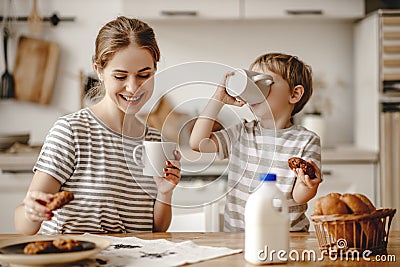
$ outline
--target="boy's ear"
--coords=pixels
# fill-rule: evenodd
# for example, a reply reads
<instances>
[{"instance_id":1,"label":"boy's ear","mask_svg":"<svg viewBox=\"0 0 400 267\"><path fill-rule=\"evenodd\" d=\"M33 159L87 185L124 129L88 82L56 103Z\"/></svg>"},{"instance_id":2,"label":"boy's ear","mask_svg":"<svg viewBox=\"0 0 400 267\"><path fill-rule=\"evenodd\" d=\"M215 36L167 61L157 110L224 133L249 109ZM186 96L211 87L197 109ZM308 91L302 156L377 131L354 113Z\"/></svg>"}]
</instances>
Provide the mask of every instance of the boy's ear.
<instances>
[{"instance_id":1,"label":"boy's ear","mask_svg":"<svg viewBox=\"0 0 400 267\"><path fill-rule=\"evenodd\" d=\"M291 104L295 104L300 101L304 93L304 87L302 85L299 85L295 86L291 94L289 101Z\"/></svg>"}]
</instances>

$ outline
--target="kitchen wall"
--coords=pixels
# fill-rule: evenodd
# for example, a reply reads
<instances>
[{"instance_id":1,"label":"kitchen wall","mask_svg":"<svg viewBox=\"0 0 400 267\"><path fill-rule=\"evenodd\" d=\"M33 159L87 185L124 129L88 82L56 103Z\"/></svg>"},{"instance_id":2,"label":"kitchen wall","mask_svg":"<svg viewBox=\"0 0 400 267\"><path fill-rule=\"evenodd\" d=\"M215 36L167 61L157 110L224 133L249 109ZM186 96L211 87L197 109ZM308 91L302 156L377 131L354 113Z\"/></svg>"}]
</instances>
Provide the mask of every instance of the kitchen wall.
<instances>
[{"instance_id":1,"label":"kitchen wall","mask_svg":"<svg viewBox=\"0 0 400 267\"><path fill-rule=\"evenodd\" d=\"M159 72L176 64L192 61L209 61L245 68L259 55L267 52L276 51L295 54L313 67L315 82L315 99L322 103L324 116L328 128L325 142L326 146L353 143L353 96L352 47L353 43L352 22L341 20L283 19L279 20L195 20L147 21L155 30L162 54ZM60 16L75 16L75 22L62 22L56 27L45 24L45 32L39 37L57 42L61 45L61 55L53 97L50 106L41 106L31 103L0 100L0 131L31 131L33 144L41 144L46 133L58 116L80 109L80 100L79 71L83 70L86 74L92 72L91 59L93 54L95 37L101 25L118 15L129 14L129 11L122 11L122 1L92 0L79 1L75 0L38 0L40 14L48 16L57 11ZM15 36L9 41L11 64L11 68L15 57L18 35L29 34L27 24L23 22L17 22L13 24ZM32 1L14 0L12 12L16 15L26 15L30 13ZM152 102L156 100L166 89L159 80ZM222 69L214 73L211 79L218 83L223 73ZM188 97L197 93L195 88L189 87L184 92ZM6 0L0 0L0 14L4 15ZM1 52L0 71L4 71L3 55ZM200 110L203 106L193 107L193 112ZM210 93L215 89L211 87L207 89ZM151 103L144 108L149 109Z\"/></svg>"}]
</instances>

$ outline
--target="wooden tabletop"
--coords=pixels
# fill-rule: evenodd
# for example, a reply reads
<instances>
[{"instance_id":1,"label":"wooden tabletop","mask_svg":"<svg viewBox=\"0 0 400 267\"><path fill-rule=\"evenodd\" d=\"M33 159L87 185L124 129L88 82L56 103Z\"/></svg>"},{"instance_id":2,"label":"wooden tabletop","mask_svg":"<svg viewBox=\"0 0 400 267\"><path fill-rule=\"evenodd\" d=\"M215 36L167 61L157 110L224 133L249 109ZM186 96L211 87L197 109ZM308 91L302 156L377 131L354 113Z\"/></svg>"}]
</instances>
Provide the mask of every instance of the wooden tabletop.
<instances>
[{"instance_id":1,"label":"wooden tabletop","mask_svg":"<svg viewBox=\"0 0 400 267\"><path fill-rule=\"evenodd\" d=\"M382 267L395 266L399 266L400 260L400 231L391 231L389 238L389 242L387 250L388 255L379 255L364 259L360 256L359 261L350 259L336 259L326 256L321 260L316 259L311 261L307 259L296 261L289 261L287 265L298 266L352 266L377 266ZM170 233L140 233L112 235L117 237L134 236L143 239L166 239L175 242L179 242L187 240L191 240L200 245L215 246L223 246L235 249L239 248L244 250L244 233L231 233L219 232L215 233L211 232L203 233L188 233L178 232ZM317 239L314 232L308 233L290 233L290 250L297 250L300 254L303 250L316 251L317 258L320 257L320 252ZM210 267L215 266L219 267L226 266L254 266L248 263L244 259L243 252L237 254L218 258L194 264L192 266L205 266ZM0 239L17 237L20 235L14 235L0 234Z\"/></svg>"}]
</instances>

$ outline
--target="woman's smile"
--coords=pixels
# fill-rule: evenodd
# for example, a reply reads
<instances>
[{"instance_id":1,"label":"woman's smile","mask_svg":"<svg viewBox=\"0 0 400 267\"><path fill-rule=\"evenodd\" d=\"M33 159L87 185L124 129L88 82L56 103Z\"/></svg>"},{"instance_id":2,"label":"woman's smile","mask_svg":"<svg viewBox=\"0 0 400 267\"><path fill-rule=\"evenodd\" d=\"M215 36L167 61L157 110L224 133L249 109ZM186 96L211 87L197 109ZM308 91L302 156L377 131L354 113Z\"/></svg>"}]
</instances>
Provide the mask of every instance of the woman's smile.
<instances>
[{"instance_id":1,"label":"woman's smile","mask_svg":"<svg viewBox=\"0 0 400 267\"><path fill-rule=\"evenodd\" d=\"M135 105L137 105L141 100L145 94L144 92L142 93L138 96L134 97L136 96L129 96L121 94L120 95L124 100L130 104Z\"/></svg>"}]
</instances>

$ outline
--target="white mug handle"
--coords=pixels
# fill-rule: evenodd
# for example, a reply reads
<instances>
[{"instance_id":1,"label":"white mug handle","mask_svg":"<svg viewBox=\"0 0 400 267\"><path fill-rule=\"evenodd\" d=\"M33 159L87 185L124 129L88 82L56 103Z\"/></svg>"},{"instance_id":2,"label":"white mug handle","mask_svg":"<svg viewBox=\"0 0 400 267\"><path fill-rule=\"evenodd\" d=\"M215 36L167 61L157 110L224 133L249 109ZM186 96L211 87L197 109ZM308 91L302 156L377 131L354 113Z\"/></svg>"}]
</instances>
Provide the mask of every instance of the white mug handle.
<instances>
[{"instance_id":1,"label":"white mug handle","mask_svg":"<svg viewBox=\"0 0 400 267\"><path fill-rule=\"evenodd\" d=\"M133 159L135 163L136 164L141 167L144 167L144 164L141 158L140 163L139 160L137 158L136 153L137 155L137 151L138 149L143 147L143 150L142 157L145 152L144 149L144 145L142 144L137 146L136 146L133 151L132 153L133 155Z\"/></svg>"}]
</instances>

